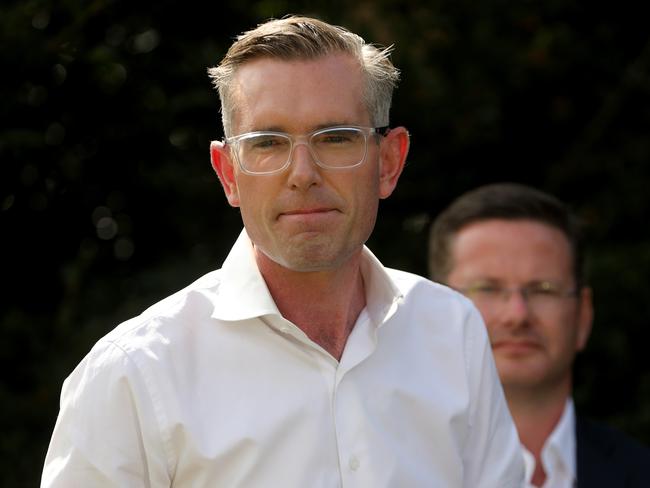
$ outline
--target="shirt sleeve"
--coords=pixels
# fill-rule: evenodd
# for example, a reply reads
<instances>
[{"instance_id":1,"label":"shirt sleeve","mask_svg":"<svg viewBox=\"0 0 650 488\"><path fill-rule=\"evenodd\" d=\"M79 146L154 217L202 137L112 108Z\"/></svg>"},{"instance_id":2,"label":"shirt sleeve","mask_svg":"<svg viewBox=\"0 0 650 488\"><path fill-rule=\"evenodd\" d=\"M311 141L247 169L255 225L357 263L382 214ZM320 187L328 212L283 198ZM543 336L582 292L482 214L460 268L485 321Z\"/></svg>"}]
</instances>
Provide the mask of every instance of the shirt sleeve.
<instances>
[{"instance_id":1,"label":"shirt sleeve","mask_svg":"<svg viewBox=\"0 0 650 488\"><path fill-rule=\"evenodd\" d=\"M464 452L465 469L464 487L469 488L481 487L490 488L519 488L524 486L524 467L522 451L515 426L509 411L497 372L485 326L478 312L472 308L466 328L466 353L470 393L470 418L469 433Z\"/></svg>"},{"instance_id":2,"label":"shirt sleeve","mask_svg":"<svg viewBox=\"0 0 650 488\"><path fill-rule=\"evenodd\" d=\"M61 396L60 411L46 457L40 488L79 487L105 488L112 487L169 487L171 483L169 474L167 458L152 399L145 380L131 358L120 347L108 342L96 346L74 371L64 383Z\"/></svg>"}]
</instances>

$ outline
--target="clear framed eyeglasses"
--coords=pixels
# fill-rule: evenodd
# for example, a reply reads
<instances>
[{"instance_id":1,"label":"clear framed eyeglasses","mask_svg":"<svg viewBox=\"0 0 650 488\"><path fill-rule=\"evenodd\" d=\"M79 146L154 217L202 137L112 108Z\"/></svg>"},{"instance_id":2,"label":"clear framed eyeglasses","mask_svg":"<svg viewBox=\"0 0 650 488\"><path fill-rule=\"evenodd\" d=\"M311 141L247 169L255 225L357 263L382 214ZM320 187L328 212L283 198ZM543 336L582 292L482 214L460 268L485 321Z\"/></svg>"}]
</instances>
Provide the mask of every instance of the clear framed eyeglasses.
<instances>
[{"instance_id":1,"label":"clear framed eyeglasses","mask_svg":"<svg viewBox=\"0 0 650 488\"><path fill-rule=\"evenodd\" d=\"M302 144L307 146L314 160L318 166L330 170L337 170L353 168L362 164L365 160L368 149L368 140L371 135L384 136L388 133L389 127L336 126L316 130L308 134L302 135L294 135L283 132L269 131L258 131L246 133L224 139L224 143L231 146L234 156L243 172L252 175L272 175L283 171L289 167L295 147Z\"/></svg>"},{"instance_id":2,"label":"clear framed eyeglasses","mask_svg":"<svg viewBox=\"0 0 650 488\"><path fill-rule=\"evenodd\" d=\"M539 312L547 312L557 308L565 299L577 297L578 293L577 289L567 289L555 283L548 281L533 282L521 287L508 288L489 282L478 282L457 290L469 297L481 310L490 310L494 311L502 308L510 299L513 294L518 293L532 310Z\"/></svg>"}]
</instances>

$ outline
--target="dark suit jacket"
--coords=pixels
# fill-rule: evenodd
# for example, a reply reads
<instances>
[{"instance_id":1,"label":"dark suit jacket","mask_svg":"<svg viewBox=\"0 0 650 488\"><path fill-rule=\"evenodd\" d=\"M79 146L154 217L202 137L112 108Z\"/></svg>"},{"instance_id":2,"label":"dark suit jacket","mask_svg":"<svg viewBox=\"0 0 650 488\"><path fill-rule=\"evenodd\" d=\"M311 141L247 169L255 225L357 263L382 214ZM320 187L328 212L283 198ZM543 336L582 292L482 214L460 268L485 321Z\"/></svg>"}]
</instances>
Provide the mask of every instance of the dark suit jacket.
<instances>
[{"instance_id":1,"label":"dark suit jacket","mask_svg":"<svg viewBox=\"0 0 650 488\"><path fill-rule=\"evenodd\" d=\"M576 421L577 461L577 488L650 488L650 450L624 434L606 426L577 417Z\"/></svg>"}]
</instances>

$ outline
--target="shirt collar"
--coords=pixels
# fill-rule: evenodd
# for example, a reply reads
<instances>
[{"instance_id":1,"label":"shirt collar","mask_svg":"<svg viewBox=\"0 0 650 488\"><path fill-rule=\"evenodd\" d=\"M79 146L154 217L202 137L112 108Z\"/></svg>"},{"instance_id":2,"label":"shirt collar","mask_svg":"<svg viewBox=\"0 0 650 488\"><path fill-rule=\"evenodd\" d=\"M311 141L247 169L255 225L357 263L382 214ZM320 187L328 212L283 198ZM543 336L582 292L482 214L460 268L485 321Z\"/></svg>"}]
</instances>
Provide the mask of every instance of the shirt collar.
<instances>
[{"instance_id":1,"label":"shirt collar","mask_svg":"<svg viewBox=\"0 0 650 488\"><path fill-rule=\"evenodd\" d=\"M244 228L239 236L222 266L220 282L213 296L215 306L211 317L221 320L236 321L269 315L281 315L257 266L252 243ZM361 271L365 287L367 312L374 324L381 324L396 311L397 302L402 298L402 294L381 263L368 248L364 246L361 261Z\"/></svg>"},{"instance_id":2,"label":"shirt collar","mask_svg":"<svg viewBox=\"0 0 650 488\"><path fill-rule=\"evenodd\" d=\"M361 262L361 271L364 283L366 298L366 307L372 323L377 324L379 326L386 322L395 312L398 304L403 298L403 294L388 273L386 269L368 248L364 246Z\"/></svg>"},{"instance_id":3,"label":"shirt collar","mask_svg":"<svg viewBox=\"0 0 650 488\"><path fill-rule=\"evenodd\" d=\"M568 398L563 412L559 421L545 442L542 449L541 460L548 479L553 477L553 474L561 470L565 472L574 482L576 478L576 452L575 429L575 413L574 404L571 398ZM533 474L535 469L535 460L533 455L522 444L526 469L526 478L529 486Z\"/></svg>"},{"instance_id":4,"label":"shirt collar","mask_svg":"<svg viewBox=\"0 0 650 488\"><path fill-rule=\"evenodd\" d=\"M566 472L575 480L576 476L575 441L575 414L574 405L572 399L568 397L564 411L556 427L548 438L542 451L542 459L545 469L552 471L556 471L561 463Z\"/></svg>"},{"instance_id":5,"label":"shirt collar","mask_svg":"<svg viewBox=\"0 0 650 488\"><path fill-rule=\"evenodd\" d=\"M211 317L225 321L238 321L272 314L281 315L257 266L252 243L245 230L243 229L223 264L219 284L214 297L214 310Z\"/></svg>"}]
</instances>

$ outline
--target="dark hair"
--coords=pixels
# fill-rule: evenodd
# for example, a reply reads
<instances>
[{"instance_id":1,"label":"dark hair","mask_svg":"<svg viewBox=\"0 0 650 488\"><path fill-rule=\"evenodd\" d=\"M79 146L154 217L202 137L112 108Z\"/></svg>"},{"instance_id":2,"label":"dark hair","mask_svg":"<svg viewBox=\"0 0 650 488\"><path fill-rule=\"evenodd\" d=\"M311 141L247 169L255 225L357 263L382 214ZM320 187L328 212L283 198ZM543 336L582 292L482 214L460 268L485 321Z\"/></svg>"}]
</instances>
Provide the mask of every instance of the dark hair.
<instances>
[{"instance_id":1,"label":"dark hair","mask_svg":"<svg viewBox=\"0 0 650 488\"><path fill-rule=\"evenodd\" d=\"M569 242L572 252L574 277L578 288L584 284L584 259L581 234L578 221L565 204L553 196L531 187L513 183L498 183L480 187L464 194L452 202L435 220L431 228L429 242L429 272L433 280L445 283L453 265L451 253L452 242L457 232L471 223L491 219L520 220L532 220L547 224L562 231Z\"/></svg>"}]
</instances>

